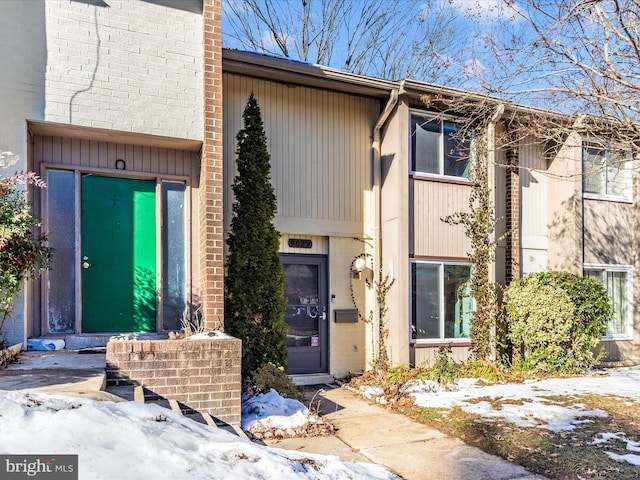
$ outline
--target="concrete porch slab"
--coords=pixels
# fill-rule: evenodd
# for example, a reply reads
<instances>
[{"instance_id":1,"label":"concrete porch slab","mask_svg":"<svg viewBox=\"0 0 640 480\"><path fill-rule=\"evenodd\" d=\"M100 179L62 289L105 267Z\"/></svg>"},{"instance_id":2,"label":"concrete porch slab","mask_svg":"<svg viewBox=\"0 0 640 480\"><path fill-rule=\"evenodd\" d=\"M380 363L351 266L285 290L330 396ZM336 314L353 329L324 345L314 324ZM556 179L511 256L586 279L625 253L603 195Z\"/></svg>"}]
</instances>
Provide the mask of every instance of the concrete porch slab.
<instances>
[{"instance_id":1,"label":"concrete porch slab","mask_svg":"<svg viewBox=\"0 0 640 480\"><path fill-rule=\"evenodd\" d=\"M59 350L57 351L37 351L21 352L17 363L12 363L0 372L0 390L55 394L59 394L99 400L122 401L124 400L103 390L106 382L105 365L105 354L94 353L84 354L76 350Z\"/></svg>"},{"instance_id":2,"label":"concrete porch slab","mask_svg":"<svg viewBox=\"0 0 640 480\"><path fill-rule=\"evenodd\" d=\"M334 376L327 374L297 374L295 375L290 375L292 382L297 386L304 386L324 384L331 384L335 382Z\"/></svg>"}]
</instances>

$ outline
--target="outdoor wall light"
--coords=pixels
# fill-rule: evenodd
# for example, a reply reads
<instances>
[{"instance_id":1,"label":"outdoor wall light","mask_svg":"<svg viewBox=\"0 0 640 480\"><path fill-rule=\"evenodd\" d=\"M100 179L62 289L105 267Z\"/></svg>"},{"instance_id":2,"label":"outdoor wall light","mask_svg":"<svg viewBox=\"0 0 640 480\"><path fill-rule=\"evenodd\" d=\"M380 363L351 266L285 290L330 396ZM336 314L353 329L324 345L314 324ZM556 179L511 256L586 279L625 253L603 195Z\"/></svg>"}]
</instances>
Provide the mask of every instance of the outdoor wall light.
<instances>
[{"instance_id":1,"label":"outdoor wall light","mask_svg":"<svg viewBox=\"0 0 640 480\"><path fill-rule=\"evenodd\" d=\"M366 264L366 260L362 257L358 257L353 261L352 266L352 277L355 278L361 278L361 274L364 269Z\"/></svg>"}]
</instances>

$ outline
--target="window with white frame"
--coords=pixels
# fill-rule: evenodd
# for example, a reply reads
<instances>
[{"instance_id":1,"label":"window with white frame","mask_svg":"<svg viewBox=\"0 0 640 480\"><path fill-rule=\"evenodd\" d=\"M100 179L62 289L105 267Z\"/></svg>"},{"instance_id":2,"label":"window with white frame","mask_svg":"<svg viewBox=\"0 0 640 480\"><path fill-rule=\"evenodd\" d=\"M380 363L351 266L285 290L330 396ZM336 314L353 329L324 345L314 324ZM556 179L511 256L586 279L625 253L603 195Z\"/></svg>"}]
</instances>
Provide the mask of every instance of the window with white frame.
<instances>
[{"instance_id":1,"label":"window with white frame","mask_svg":"<svg viewBox=\"0 0 640 480\"><path fill-rule=\"evenodd\" d=\"M629 168L631 157L629 152L617 149L607 148L592 144L584 144L582 151L583 181L583 192L588 196L610 197L620 199L631 199L631 173Z\"/></svg>"},{"instance_id":2,"label":"window with white frame","mask_svg":"<svg viewBox=\"0 0 640 480\"><path fill-rule=\"evenodd\" d=\"M416 173L422 173L465 178L469 177L471 143L469 139L462 138L460 134L461 124L448 120L438 119L417 113L412 113L410 126L411 170Z\"/></svg>"},{"instance_id":3,"label":"window with white frame","mask_svg":"<svg viewBox=\"0 0 640 480\"><path fill-rule=\"evenodd\" d=\"M607 291L614 310L614 316L607 326L606 337L617 338L615 337L628 338L632 336L633 319L632 314L632 266L606 265L585 265L583 274L585 277L595 279L604 285Z\"/></svg>"},{"instance_id":4,"label":"window with white frame","mask_svg":"<svg viewBox=\"0 0 640 480\"><path fill-rule=\"evenodd\" d=\"M412 341L430 340L461 339L469 337L474 306L470 285L471 265L460 263L429 262L416 260L411 262L411 337Z\"/></svg>"}]
</instances>

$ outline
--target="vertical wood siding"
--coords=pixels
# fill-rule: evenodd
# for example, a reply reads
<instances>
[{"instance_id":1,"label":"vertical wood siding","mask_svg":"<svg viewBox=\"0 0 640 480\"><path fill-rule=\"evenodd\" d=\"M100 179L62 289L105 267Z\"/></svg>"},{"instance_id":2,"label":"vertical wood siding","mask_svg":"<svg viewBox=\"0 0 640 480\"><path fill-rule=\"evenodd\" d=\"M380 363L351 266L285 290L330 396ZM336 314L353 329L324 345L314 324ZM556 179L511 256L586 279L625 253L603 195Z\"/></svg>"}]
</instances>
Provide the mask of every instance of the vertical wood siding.
<instances>
[{"instance_id":1,"label":"vertical wood siding","mask_svg":"<svg viewBox=\"0 0 640 480\"><path fill-rule=\"evenodd\" d=\"M521 141L519 148L519 160L521 168L519 172L520 180L520 229L521 251L521 273L525 274L545 270L547 266L548 230L547 204L548 190L546 172L546 159L539 140L528 137Z\"/></svg>"},{"instance_id":2,"label":"vertical wood siding","mask_svg":"<svg viewBox=\"0 0 640 480\"><path fill-rule=\"evenodd\" d=\"M242 116L249 94L253 92L261 109L272 168L271 176L278 204L276 221L301 219L321 221L326 231L331 232L331 224L348 224L362 231L362 225L369 216L365 210L364 193L371 189L371 132L380 110L380 101L357 96L298 86L289 85L226 73L223 77L224 89L224 147L225 203L227 228L231 213L231 185L234 177L237 143L236 136L243 126Z\"/></svg>"},{"instance_id":3,"label":"vertical wood siding","mask_svg":"<svg viewBox=\"0 0 640 480\"><path fill-rule=\"evenodd\" d=\"M547 227L547 218L546 199L547 195L546 164L541 145L532 141L524 141L520 148L520 181L522 209L522 217L521 234L525 243L524 237L538 237L538 243L546 249Z\"/></svg>"},{"instance_id":4,"label":"vertical wood siding","mask_svg":"<svg viewBox=\"0 0 640 480\"><path fill-rule=\"evenodd\" d=\"M468 211L468 198L471 190L470 186L433 181L415 180L410 180L413 190L413 243L414 247L412 253L418 256L422 255L446 257L466 257L471 250L470 242L464 231L464 227L460 225L450 225L443 222L441 218L454 213Z\"/></svg>"},{"instance_id":5,"label":"vertical wood siding","mask_svg":"<svg viewBox=\"0 0 640 480\"><path fill-rule=\"evenodd\" d=\"M77 167L107 169L115 170L115 163L118 158L126 161L126 171L122 174L133 173L143 173L157 175L173 175L189 177L194 180L198 178L199 172L199 161L197 153L180 150L125 144L52 136L35 135L33 141L33 155L34 165L44 163L70 167Z\"/></svg>"},{"instance_id":6,"label":"vertical wood siding","mask_svg":"<svg viewBox=\"0 0 640 480\"><path fill-rule=\"evenodd\" d=\"M440 347L435 346L433 347L428 347L412 348L413 354L413 364L417 367L426 367L433 366ZM451 357L453 361L461 363L469 360L471 355L470 347L465 346L458 346L452 345Z\"/></svg>"}]
</instances>

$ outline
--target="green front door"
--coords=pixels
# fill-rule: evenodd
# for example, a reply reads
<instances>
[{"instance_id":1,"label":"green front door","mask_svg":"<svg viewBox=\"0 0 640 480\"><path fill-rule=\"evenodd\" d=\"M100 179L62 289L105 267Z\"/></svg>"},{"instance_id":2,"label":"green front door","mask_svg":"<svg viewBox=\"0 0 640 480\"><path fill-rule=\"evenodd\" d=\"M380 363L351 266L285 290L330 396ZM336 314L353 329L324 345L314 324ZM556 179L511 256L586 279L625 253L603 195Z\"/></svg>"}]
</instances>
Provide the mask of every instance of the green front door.
<instances>
[{"instance_id":1,"label":"green front door","mask_svg":"<svg viewBox=\"0 0 640 480\"><path fill-rule=\"evenodd\" d=\"M82 331L86 333L105 332L133 332L156 331L156 206L154 181L125 179L87 175L83 175L81 188Z\"/></svg>"}]
</instances>

